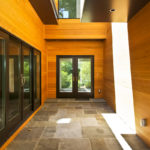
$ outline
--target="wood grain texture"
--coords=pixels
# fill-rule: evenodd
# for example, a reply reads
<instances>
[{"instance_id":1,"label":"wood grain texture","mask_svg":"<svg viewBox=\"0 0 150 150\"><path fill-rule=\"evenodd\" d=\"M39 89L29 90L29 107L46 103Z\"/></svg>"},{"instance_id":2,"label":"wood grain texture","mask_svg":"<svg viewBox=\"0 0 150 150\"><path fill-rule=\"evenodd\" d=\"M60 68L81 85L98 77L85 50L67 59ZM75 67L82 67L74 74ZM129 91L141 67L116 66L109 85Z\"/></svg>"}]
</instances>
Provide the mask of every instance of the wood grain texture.
<instances>
[{"instance_id":1,"label":"wood grain texture","mask_svg":"<svg viewBox=\"0 0 150 150\"><path fill-rule=\"evenodd\" d=\"M43 103L47 96L46 91L46 78L47 74L46 65L46 56L45 43L43 39L44 29L44 27L40 19L30 4L28 0L11 0L3 1L5 0L0 0L0 26L6 30L13 34L24 41L28 43L34 47L40 50L42 55L42 101Z\"/></svg>"},{"instance_id":2,"label":"wood grain texture","mask_svg":"<svg viewBox=\"0 0 150 150\"><path fill-rule=\"evenodd\" d=\"M150 17L149 19L150 13L150 3L148 3L137 15L130 20L128 25L129 31L130 52L131 60L131 65L132 79L133 89L134 101L135 113L136 125L137 133L146 143L150 145L150 94ZM148 119L148 123L147 127L141 127L140 124L140 119L141 119L144 118Z\"/></svg>"},{"instance_id":3,"label":"wood grain texture","mask_svg":"<svg viewBox=\"0 0 150 150\"><path fill-rule=\"evenodd\" d=\"M58 21L58 25L46 25L45 28L45 39L104 39L106 38L107 24L108 23L82 23L81 24L80 19L59 19Z\"/></svg>"},{"instance_id":4,"label":"wood grain texture","mask_svg":"<svg viewBox=\"0 0 150 150\"><path fill-rule=\"evenodd\" d=\"M97 40L98 41L82 40L59 40L57 41L47 41L46 43L46 47L48 55L47 59L48 69L48 98L56 98L56 55L94 55L95 58L93 59L95 60L94 65L94 79L95 79L94 83L95 93L94 92L95 98L103 98L103 49L104 45L103 41ZM100 94L98 93L98 89L102 89L102 93Z\"/></svg>"},{"instance_id":5,"label":"wood grain texture","mask_svg":"<svg viewBox=\"0 0 150 150\"><path fill-rule=\"evenodd\" d=\"M113 56L112 39L112 33L111 24L108 25L107 33L107 37L105 41L104 56L104 98L107 102L113 109L114 111L116 110L115 95L114 78L113 60Z\"/></svg>"}]
</instances>

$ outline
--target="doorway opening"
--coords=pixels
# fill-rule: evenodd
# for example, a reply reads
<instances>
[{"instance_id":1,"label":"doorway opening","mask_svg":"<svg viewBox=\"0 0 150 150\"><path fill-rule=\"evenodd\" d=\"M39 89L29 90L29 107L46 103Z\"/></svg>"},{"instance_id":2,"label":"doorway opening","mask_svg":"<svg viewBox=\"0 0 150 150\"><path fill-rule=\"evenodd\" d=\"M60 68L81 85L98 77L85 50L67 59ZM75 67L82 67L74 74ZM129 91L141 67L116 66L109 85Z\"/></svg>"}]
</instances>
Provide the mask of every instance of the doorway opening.
<instances>
[{"instance_id":1,"label":"doorway opening","mask_svg":"<svg viewBox=\"0 0 150 150\"><path fill-rule=\"evenodd\" d=\"M78 98L76 99L83 98L93 98L94 96L94 56L88 55L84 56L78 55L72 56L61 55L57 56L57 70L56 74L57 78L56 86L57 90L57 98Z\"/></svg>"}]
</instances>

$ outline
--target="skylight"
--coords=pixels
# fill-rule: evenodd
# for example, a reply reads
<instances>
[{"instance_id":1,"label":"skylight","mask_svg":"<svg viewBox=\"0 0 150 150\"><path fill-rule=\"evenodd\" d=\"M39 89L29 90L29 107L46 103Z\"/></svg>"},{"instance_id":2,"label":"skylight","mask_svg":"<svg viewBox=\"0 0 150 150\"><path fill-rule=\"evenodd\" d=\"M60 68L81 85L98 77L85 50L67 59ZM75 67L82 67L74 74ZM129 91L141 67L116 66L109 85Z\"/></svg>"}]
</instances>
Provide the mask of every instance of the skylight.
<instances>
[{"instance_id":1,"label":"skylight","mask_svg":"<svg viewBox=\"0 0 150 150\"><path fill-rule=\"evenodd\" d=\"M59 0L59 4L58 2L59 8L59 18L68 19L75 19L80 18L80 0Z\"/></svg>"}]
</instances>

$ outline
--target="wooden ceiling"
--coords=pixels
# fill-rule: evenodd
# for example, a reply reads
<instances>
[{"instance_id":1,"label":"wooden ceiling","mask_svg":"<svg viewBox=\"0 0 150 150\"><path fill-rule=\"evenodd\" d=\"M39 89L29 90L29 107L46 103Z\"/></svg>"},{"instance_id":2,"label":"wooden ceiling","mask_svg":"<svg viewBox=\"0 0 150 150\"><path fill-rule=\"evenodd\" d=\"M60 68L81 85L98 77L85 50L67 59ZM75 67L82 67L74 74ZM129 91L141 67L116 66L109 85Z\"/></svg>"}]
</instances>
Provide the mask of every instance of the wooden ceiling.
<instances>
[{"instance_id":1,"label":"wooden ceiling","mask_svg":"<svg viewBox=\"0 0 150 150\"><path fill-rule=\"evenodd\" d=\"M37 13L41 20L44 24L57 24L57 12L55 4L53 0L29 0L31 4Z\"/></svg>"},{"instance_id":2,"label":"wooden ceiling","mask_svg":"<svg viewBox=\"0 0 150 150\"><path fill-rule=\"evenodd\" d=\"M81 19L82 22L127 22L142 8L149 2L150 2L150 0L85 0L85 1L82 18ZM114 12L110 12L111 9L115 9L115 11Z\"/></svg>"}]
</instances>

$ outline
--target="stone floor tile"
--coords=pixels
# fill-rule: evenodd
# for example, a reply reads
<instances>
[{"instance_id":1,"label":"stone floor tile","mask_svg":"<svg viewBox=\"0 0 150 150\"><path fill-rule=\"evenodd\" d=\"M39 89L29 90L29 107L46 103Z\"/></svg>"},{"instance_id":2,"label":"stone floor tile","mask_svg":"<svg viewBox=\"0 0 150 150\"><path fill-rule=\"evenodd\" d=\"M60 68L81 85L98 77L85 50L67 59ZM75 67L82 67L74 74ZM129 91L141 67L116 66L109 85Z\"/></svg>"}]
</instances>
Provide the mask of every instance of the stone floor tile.
<instances>
[{"instance_id":1,"label":"stone floor tile","mask_svg":"<svg viewBox=\"0 0 150 150\"><path fill-rule=\"evenodd\" d=\"M38 144L35 150L58 150L59 140L60 139L41 139Z\"/></svg>"},{"instance_id":2,"label":"stone floor tile","mask_svg":"<svg viewBox=\"0 0 150 150\"><path fill-rule=\"evenodd\" d=\"M92 150L122 150L121 146L120 145L115 138L94 138L90 139L92 147Z\"/></svg>"},{"instance_id":3,"label":"stone floor tile","mask_svg":"<svg viewBox=\"0 0 150 150\"><path fill-rule=\"evenodd\" d=\"M47 115L38 115L34 116L32 120L37 121L48 121L49 120L49 116Z\"/></svg>"},{"instance_id":4,"label":"stone floor tile","mask_svg":"<svg viewBox=\"0 0 150 150\"><path fill-rule=\"evenodd\" d=\"M106 143L105 143L103 138L92 138L91 140L90 138L92 149L93 150L108 150L107 145L106 147Z\"/></svg>"},{"instance_id":5,"label":"stone floor tile","mask_svg":"<svg viewBox=\"0 0 150 150\"><path fill-rule=\"evenodd\" d=\"M84 109L84 113L87 114L97 114L96 110L92 109Z\"/></svg>"},{"instance_id":6,"label":"stone floor tile","mask_svg":"<svg viewBox=\"0 0 150 150\"><path fill-rule=\"evenodd\" d=\"M84 138L103 138L106 137L104 138L109 137L114 137L114 136L110 129L100 128L102 127L89 126L91 127L82 127L82 134Z\"/></svg>"},{"instance_id":7,"label":"stone floor tile","mask_svg":"<svg viewBox=\"0 0 150 150\"><path fill-rule=\"evenodd\" d=\"M56 110L54 111L38 111L35 116L39 115L43 115L48 116L54 115L58 112Z\"/></svg>"},{"instance_id":8,"label":"stone floor tile","mask_svg":"<svg viewBox=\"0 0 150 150\"><path fill-rule=\"evenodd\" d=\"M72 123L68 124L58 124L56 127L56 132L54 138L82 138L82 131L80 123Z\"/></svg>"},{"instance_id":9,"label":"stone floor tile","mask_svg":"<svg viewBox=\"0 0 150 150\"><path fill-rule=\"evenodd\" d=\"M37 141L40 137L42 133L42 131L45 129L41 127L30 127L32 128L28 127L28 128L24 128L18 135L15 139L14 141Z\"/></svg>"},{"instance_id":10,"label":"stone floor tile","mask_svg":"<svg viewBox=\"0 0 150 150\"><path fill-rule=\"evenodd\" d=\"M27 142L21 141L23 142L13 142L5 149L8 150L33 150L35 146L36 142Z\"/></svg>"},{"instance_id":11,"label":"stone floor tile","mask_svg":"<svg viewBox=\"0 0 150 150\"><path fill-rule=\"evenodd\" d=\"M91 147L91 145L89 139L65 139L61 140L61 141L59 145L59 150L92 150Z\"/></svg>"},{"instance_id":12,"label":"stone floor tile","mask_svg":"<svg viewBox=\"0 0 150 150\"><path fill-rule=\"evenodd\" d=\"M98 122L97 122L96 118L81 118L80 121L81 121L81 125L82 127L93 126L99 126Z\"/></svg>"},{"instance_id":13,"label":"stone floor tile","mask_svg":"<svg viewBox=\"0 0 150 150\"><path fill-rule=\"evenodd\" d=\"M48 127L46 128L45 128L42 134L41 138L53 138L56 132L56 127Z\"/></svg>"},{"instance_id":14,"label":"stone floor tile","mask_svg":"<svg viewBox=\"0 0 150 150\"><path fill-rule=\"evenodd\" d=\"M47 127L49 123L48 121L35 121L31 120L25 127Z\"/></svg>"},{"instance_id":15,"label":"stone floor tile","mask_svg":"<svg viewBox=\"0 0 150 150\"><path fill-rule=\"evenodd\" d=\"M68 150L121 150L120 146L104 118L102 114L105 113L111 113L114 111L104 102L93 102L93 100L87 101L77 101L74 99L68 99L50 100L49 98L46 102L38 112L31 120L15 139L7 148L9 150ZM149 150L143 142L135 136L127 135L125 138L131 147L135 150ZM70 120L67 122L64 120ZM91 147L92 144L92 149Z\"/></svg>"},{"instance_id":16,"label":"stone floor tile","mask_svg":"<svg viewBox=\"0 0 150 150\"><path fill-rule=\"evenodd\" d=\"M104 138L105 143L108 149L108 150L112 150L112 148L115 150L123 150L123 149L116 139L117 138Z\"/></svg>"}]
</instances>

